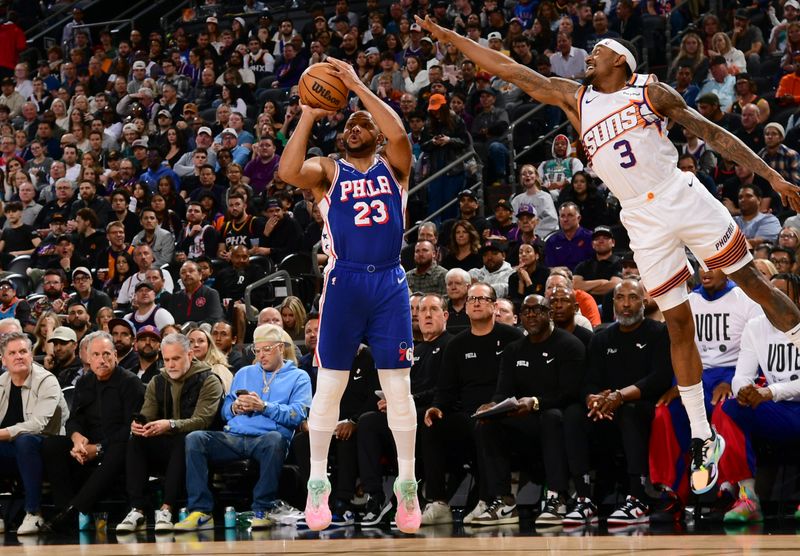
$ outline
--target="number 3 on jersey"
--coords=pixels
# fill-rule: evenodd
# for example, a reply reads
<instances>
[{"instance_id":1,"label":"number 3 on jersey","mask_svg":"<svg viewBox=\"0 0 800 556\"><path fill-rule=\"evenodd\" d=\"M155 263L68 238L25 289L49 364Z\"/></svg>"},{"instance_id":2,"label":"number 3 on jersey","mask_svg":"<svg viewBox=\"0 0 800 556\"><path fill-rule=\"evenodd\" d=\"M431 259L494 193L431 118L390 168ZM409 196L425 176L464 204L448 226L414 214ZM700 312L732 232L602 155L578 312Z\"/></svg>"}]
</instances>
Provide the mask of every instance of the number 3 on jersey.
<instances>
[{"instance_id":1,"label":"number 3 on jersey","mask_svg":"<svg viewBox=\"0 0 800 556\"><path fill-rule=\"evenodd\" d=\"M389 219L389 215L385 203L379 199L375 199L369 203L361 201L356 203L352 206L357 212L354 219L355 226L364 227L371 226L373 222L376 224L385 224Z\"/></svg>"},{"instance_id":2,"label":"number 3 on jersey","mask_svg":"<svg viewBox=\"0 0 800 556\"><path fill-rule=\"evenodd\" d=\"M630 143L626 140L620 140L613 144L613 149L616 151L620 151L620 157L625 160L622 162L620 162L620 166L627 169L633 166L637 163L636 159L631 149Z\"/></svg>"}]
</instances>

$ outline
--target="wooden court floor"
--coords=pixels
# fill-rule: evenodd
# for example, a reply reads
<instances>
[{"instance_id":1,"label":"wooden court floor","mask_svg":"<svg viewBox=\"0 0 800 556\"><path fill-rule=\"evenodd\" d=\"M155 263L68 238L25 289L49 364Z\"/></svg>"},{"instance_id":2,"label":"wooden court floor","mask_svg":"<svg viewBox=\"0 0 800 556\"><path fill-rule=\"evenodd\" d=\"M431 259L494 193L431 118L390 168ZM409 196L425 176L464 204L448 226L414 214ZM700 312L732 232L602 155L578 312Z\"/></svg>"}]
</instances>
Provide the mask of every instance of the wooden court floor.
<instances>
[{"instance_id":1,"label":"wooden court floor","mask_svg":"<svg viewBox=\"0 0 800 556\"><path fill-rule=\"evenodd\" d=\"M399 554L406 556L421 554L459 555L496 554L504 556L546 554L589 554L596 555L647 554L672 555L800 554L800 535L745 535L737 536L715 535L669 535L664 536L606 537L490 537L468 538L407 538L243 541L217 542L186 542L119 544L47 545L21 545L0 547L0 554L51 556L95 556L106 555L125 556L148 555L283 554L302 555L325 554Z\"/></svg>"}]
</instances>

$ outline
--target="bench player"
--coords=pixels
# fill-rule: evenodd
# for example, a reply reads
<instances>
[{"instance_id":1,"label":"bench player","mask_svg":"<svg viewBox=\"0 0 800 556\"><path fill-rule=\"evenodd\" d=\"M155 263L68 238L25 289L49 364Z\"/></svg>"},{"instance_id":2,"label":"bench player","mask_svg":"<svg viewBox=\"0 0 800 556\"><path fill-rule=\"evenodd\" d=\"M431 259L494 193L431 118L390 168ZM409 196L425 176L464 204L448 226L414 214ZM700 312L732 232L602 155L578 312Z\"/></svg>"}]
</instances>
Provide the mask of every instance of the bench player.
<instances>
[{"instance_id":1,"label":"bench player","mask_svg":"<svg viewBox=\"0 0 800 556\"><path fill-rule=\"evenodd\" d=\"M508 82L513 82L536 100L562 109L580 136L593 168L622 204L621 221L628 230L635 259L648 293L656 300L667 322L671 343L671 355L681 397L691 424L691 487L697 494L709 491L717 481L718 462L726 444L707 422L701 378L702 364L694 340L694 323L684 282L691 276L684 248L689 247L705 269L720 269L732 278L748 296L761 305L771 323L786 334L790 341L800 346L800 312L786 296L771 285L754 266L745 238L723 205L714 198L693 175L677 169L678 152L666 136L670 118L703 139L714 149L766 179L793 209L800 210L800 189L786 181L732 134L710 122L688 106L674 89L657 81L653 75L636 74L635 48L624 40L604 39L598 43L587 58L584 85L564 78L548 78L498 53L427 20L416 19L437 41L450 42L478 66Z\"/></svg>"},{"instance_id":2,"label":"bench player","mask_svg":"<svg viewBox=\"0 0 800 556\"><path fill-rule=\"evenodd\" d=\"M339 418L339 402L347 384L350 367L360 341L366 338L374 357L382 389L387 399L387 419L395 441L398 457L398 476L394 489L398 502L396 521L400 531L411 533L419 528L421 518L414 472L416 412L410 389L410 369L413 359L413 343L408 288L400 260L408 185L412 159L411 146L399 116L364 85L350 65L332 58L327 58L346 87L357 94L366 109L352 114L346 124L344 134L346 156L341 161L319 156L304 160L313 124L330 113L303 105L301 118L283 153L278 174L284 181L312 191L324 221L322 247L329 257L320 304L319 334L316 355L319 371L309 419L311 466L305 518L310 530L326 529L332 519L327 499L332 488L327 478L327 458L330 440ZM375 151L386 140L386 144L380 156Z\"/></svg>"}]
</instances>

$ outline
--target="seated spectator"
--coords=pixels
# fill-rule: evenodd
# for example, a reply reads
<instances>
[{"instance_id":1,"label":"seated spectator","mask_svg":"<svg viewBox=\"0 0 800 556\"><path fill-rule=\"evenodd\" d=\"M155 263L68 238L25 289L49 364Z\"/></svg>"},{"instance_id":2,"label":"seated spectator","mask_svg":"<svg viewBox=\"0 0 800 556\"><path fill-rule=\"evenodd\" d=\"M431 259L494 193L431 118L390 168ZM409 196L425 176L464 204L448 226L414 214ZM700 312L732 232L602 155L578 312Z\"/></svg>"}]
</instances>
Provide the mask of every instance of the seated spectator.
<instances>
[{"instance_id":1,"label":"seated spectator","mask_svg":"<svg viewBox=\"0 0 800 556\"><path fill-rule=\"evenodd\" d=\"M587 53L584 49L577 48L572 45L572 36L564 32L559 32L556 39L556 52L550 55L550 62L553 74L557 76L573 80L580 80L584 77L586 70L586 61Z\"/></svg>"},{"instance_id":2,"label":"seated spectator","mask_svg":"<svg viewBox=\"0 0 800 556\"><path fill-rule=\"evenodd\" d=\"M740 187L738 198L740 214L733 218L751 245L755 247L765 242L776 243L781 227L779 220L772 214L759 211L763 195L759 186L753 185Z\"/></svg>"},{"instance_id":3,"label":"seated spectator","mask_svg":"<svg viewBox=\"0 0 800 556\"><path fill-rule=\"evenodd\" d=\"M589 328L599 325L601 321L599 310L597 304L592 296L583 290L575 289L573 284L572 273L565 267L555 267L550 269L550 274L545 285L545 291L549 290L555 287L564 287L575 292L575 295L580 311L576 318L579 325Z\"/></svg>"},{"instance_id":4,"label":"seated spectator","mask_svg":"<svg viewBox=\"0 0 800 556\"><path fill-rule=\"evenodd\" d=\"M156 213L154 209L147 207L142 210L140 214L140 222L142 226L142 231L135 236L132 241L132 246L145 245L150 246L154 259L154 264L160 267L172 262L175 246L175 239L172 233L164 229L159 225Z\"/></svg>"},{"instance_id":5,"label":"seated spectator","mask_svg":"<svg viewBox=\"0 0 800 556\"><path fill-rule=\"evenodd\" d=\"M86 308L81 301L73 297L68 301L66 306L67 316L66 322L69 327L76 332L77 340L79 343L84 336L92 331L92 320Z\"/></svg>"},{"instance_id":6,"label":"seated spectator","mask_svg":"<svg viewBox=\"0 0 800 556\"><path fill-rule=\"evenodd\" d=\"M188 339L181 334L172 334L164 338L161 346L165 368L151 380L145 389L144 402L140 412L144 422L134 419L130 426L131 436L127 446L126 463L126 488L131 507L129 513L116 527L117 533L130 533L143 529L146 525L145 512L148 508L147 491L148 478L157 470L165 474L163 503L154 513L154 524L156 532L171 531L173 526L173 515L184 490L186 470L185 440L187 433L211 429L224 395L221 383L207 364L193 358Z\"/></svg>"},{"instance_id":7,"label":"seated spectator","mask_svg":"<svg viewBox=\"0 0 800 556\"><path fill-rule=\"evenodd\" d=\"M224 393L228 393L233 379L233 375L229 369L227 358L214 344L210 333L206 330L206 326L191 328L186 335L189 340L194 358L210 366L211 370L220 379Z\"/></svg>"},{"instance_id":8,"label":"seated spectator","mask_svg":"<svg viewBox=\"0 0 800 556\"><path fill-rule=\"evenodd\" d=\"M608 292L612 291L621 280L621 259L613 253L615 242L611 229L606 226L598 226L592 233L592 247L594 251L594 257L580 263L575 268L573 272L573 281L575 287L593 295L598 304L602 303L603 298Z\"/></svg>"},{"instance_id":9,"label":"seated spectator","mask_svg":"<svg viewBox=\"0 0 800 556\"><path fill-rule=\"evenodd\" d=\"M78 188L78 197L72 204L69 215L70 220L75 220L78 211L84 208L92 209L97 217L97 228L104 229L112 217L112 211L109 202L103 197L98 196L95 184L89 181L81 181Z\"/></svg>"},{"instance_id":10,"label":"seated spectator","mask_svg":"<svg viewBox=\"0 0 800 556\"><path fill-rule=\"evenodd\" d=\"M220 321L215 323L212 327L211 335L215 346L227 357L228 365L232 373L235 373L246 364L240 348L241 342L239 337L235 334L233 326L228 321ZM308 341L306 339L306 346L309 350Z\"/></svg>"},{"instance_id":11,"label":"seated spectator","mask_svg":"<svg viewBox=\"0 0 800 556\"><path fill-rule=\"evenodd\" d=\"M751 12L747 9L737 9L735 13L733 29L731 39L735 48L742 52L747 62L747 69L755 74L759 73L761 62L760 54L765 41L760 26L750 24Z\"/></svg>"},{"instance_id":12,"label":"seated spectator","mask_svg":"<svg viewBox=\"0 0 800 556\"><path fill-rule=\"evenodd\" d=\"M248 162L244 168L244 175L250 180L249 184L253 189L254 194L258 195L266 191L271 184L280 161L280 157L276 152L274 139L270 137L262 137L259 142L256 148L256 154L258 155Z\"/></svg>"},{"instance_id":13,"label":"seated spectator","mask_svg":"<svg viewBox=\"0 0 800 556\"><path fill-rule=\"evenodd\" d=\"M22 204L18 201L13 201L6 204L4 209L7 225L0 233L0 262L5 269L18 256L33 254L37 246L42 242L35 229L30 225L22 223Z\"/></svg>"},{"instance_id":14,"label":"seated spectator","mask_svg":"<svg viewBox=\"0 0 800 556\"><path fill-rule=\"evenodd\" d=\"M160 371L163 365L161 358L160 344L162 336L158 329L151 325L147 325L139 329L136 334L136 341L135 348L138 355L138 365L129 370L138 376L144 384L148 384ZM163 328L167 330L169 326L175 325L168 325Z\"/></svg>"},{"instance_id":15,"label":"seated spectator","mask_svg":"<svg viewBox=\"0 0 800 556\"><path fill-rule=\"evenodd\" d=\"M764 126L764 141L765 147L758 154L768 165L779 173L783 178L791 183L800 183L800 154L786 146L783 142L786 135L785 130L781 124L772 121Z\"/></svg>"},{"instance_id":16,"label":"seated spectator","mask_svg":"<svg viewBox=\"0 0 800 556\"><path fill-rule=\"evenodd\" d=\"M521 304L525 297L532 294L544 294L546 281L550 274L550 269L544 265L541 260L542 250L540 245L524 243L518 246L518 265L509 276L508 283L507 297L517 305Z\"/></svg>"},{"instance_id":17,"label":"seated spectator","mask_svg":"<svg viewBox=\"0 0 800 556\"><path fill-rule=\"evenodd\" d=\"M69 294L65 291L66 287L66 276L61 269L49 269L44 272L42 280L42 285L44 296L36 300L31 308L31 318L38 321L42 314L49 311L55 312L57 314L63 314L66 310L66 304L69 299Z\"/></svg>"},{"instance_id":18,"label":"seated spectator","mask_svg":"<svg viewBox=\"0 0 800 556\"><path fill-rule=\"evenodd\" d=\"M445 274L445 280L447 291L448 306L447 307L447 331L452 334L455 335L469 327L469 318L466 311L466 297L472 280L470 274L466 271L460 268L452 268Z\"/></svg>"},{"instance_id":19,"label":"seated spectator","mask_svg":"<svg viewBox=\"0 0 800 556\"><path fill-rule=\"evenodd\" d=\"M709 79L713 74L711 68L715 63L714 60L720 58L724 59L726 66L726 72L733 76L747 71L747 62L743 52L738 48L734 46L728 34L720 31L715 33L710 37L712 49L708 50L709 62Z\"/></svg>"},{"instance_id":20,"label":"seated spectator","mask_svg":"<svg viewBox=\"0 0 800 556\"><path fill-rule=\"evenodd\" d=\"M742 128L734 134L745 143L745 145L755 152L761 151L764 146L764 128L761 124L760 108L754 104L746 104L740 109Z\"/></svg>"},{"instance_id":21,"label":"seated spectator","mask_svg":"<svg viewBox=\"0 0 800 556\"><path fill-rule=\"evenodd\" d=\"M558 196L557 205L561 206L567 202L572 202L580 209L581 223L587 229L594 230L597 226L611 224L606 201L602 194L598 192L597 185L590 175L585 170L579 170L572 175L571 183L561 190Z\"/></svg>"},{"instance_id":22,"label":"seated spectator","mask_svg":"<svg viewBox=\"0 0 800 556\"><path fill-rule=\"evenodd\" d=\"M260 325L254 333L254 347L259 363L241 369L235 377L229 394L225 397L222 408L222 415L227 424L224 431L194 431L186 437L187 487L189 516L174 527L177 532L212 528L214 500L208 486L208 464L216 462L226 462L252 458L258 462L260 470L259 478L253 490L253 519L250 524L255 528L269 527L272 523L268 515L276 502L280 472L294 431L307 417L307 409L311 404L311 385L307 374L290 361L284 361L283 352L285 343L280 328L269 325ZM247 394L237 395L238 390L249 390Z\"/></svg>"},{"instance_id":23,"label":"seated spectator","mask_svg":"<svg viewBox=\"0 0 800 556\"><path fill-rule=\"evenodd\" d=\"M405 273L408 285L410 291L426 293L436 293L442 295L446 293L445 276L447 269L437 264L435 258L435 246L429 241L418 241L415 246L414 259L415 267Z\"/></svg>"},{"instance_id":24,"label":"seated spectator","mask_svg":"<svg viewBox=\"0 0 800 556\"><path fill-rule=\"evenodd\" d=\"M537 525L551 525L561 521L560 508L564 504L569 486L569 470L566 458L567 449L562 427L563 413L569 405L576 404L585 372L585 349L581 342L571 334L552 325L550 308L540 296L528 296L522 306L522 324L528 336L505 345L495 391L490 402L481 405L477 411L487 410L510 397L517 397L517 407L507 414L494 419L480 421L477 428L478 448L480 453L493 455L484 458L481 472L485 474L489 503L484 512L472 518L472 525L494 525L519 522L519 518L511 488L511 470L512 453L517 452L529 460L541 453L544 460L544 476L547 486L545 506L536 520ZM575 474L576 484L586 481ZM534 449L533 444L541 444L540 450Z\"/></svg>"},{"instance_id":25,"label":"seated spectator","mask_svg":"<svg viewBox=\"0 0 800 556\"><path fill-rule=\"evenodd\" d=\"M210 287L203 285L198 264L192 261L187 261L181 267L180 276L184 289L173 294L170 310L177 324L183 324L190 321L199 322L207 322L211 324L224 318L219 293Z\"/></svg>"},{"instance_id":26,"label":"seated spectator","mask_svg":"<svg viewBox=\"0 0 800 556\"><path fill-rule=\"evenodd\" d=\"M18 320L25 331L31 331L36 323L32 318L31 307L25 299L17 297L17 288L13 281L8 279L0 279L0 320L10 318Z\"/></svg>"},{"instance_id":27,"label":"seated spectator","mask_svg":"<svg viewBox=\"0 0 800 556\"><path fill-rule=\"evenodd\" d=\"M186 213L185 224L177 234L176 241L175 261L180 264L188 260L195 260L203 256L216 257L218 248L218 235L215 229L207 220L207 211L200 202L190 201L186 207Z\"/></svg>"},{"instance_id":28,"label":"seated spectator","mask_svg":"<svg viewBox=\"0 0 800 556\"><path fill-rule=\"evenodd\" d=\"M576 301L575 290L562 286L557 286L547 289L545 297L552 313L552 318L554 325L572 334L582 341L587 350L592 336L592 328L590 323L581 315L579 315L579 306Z\"/></svg>"},{"instance_id":29,"label":"seated spectator","mask_svg":"<svg viewBox=\"0 0 800 556\"><path fill-rule=\"evenodd\" d=\"M538 167L539 182L543 184L543 188L549 190L555 199L561 190L570 184L573 175L577 172L583 170L583 163L576 157L572 156L572 146L567 135L559 134L553 139L552 148L552 159L544 160ZM529 190L534 186L528 181L525 188Z\"/></svg>"},{"instance_id":30,"label":"seated spectator","mask_svg":"<svg viewBox=\"0 0 800 556\"><path fill-rule=\"evenodd\" d=\"M135 293L135 304L136 310L125 315L125 319L132 323L137 333L145 326L154 326L157 330L161 330L164 326L175 323L174 319L168 309L156 304L155 297L156 296L155 287L150 282L144 281L137 284L134 289Z\"/></svg>"},{"instance_id":31,"label":"seated spectator","mask_svg":"<svg viewBox=\"0 0 800 556\"><path fill-rule=\"evenodd\" d=\"M441 263L442 267L449 269L458 268L467 271L475 268L479 268L482 264L482 259L479 253L481 242L481 238L471 223L465 220L458 220L450 227L449 242L447 246L447 255L442 259Z\"/></svg>"},{"instance_id":32,"label":"seated spectator","mask_svg":"<svg viewBox=\"0 0 800 556\"><path fill-rule=\"evenodd\" d=\"M94 320L100 308L105 307L112 307L112 300L105 292L95 289L92 284L92 277L88 268L84 267L79 267L72 271L72 282L76 293L76 297L84 304L91 319Z\"/></svg>"},{"instance_id":33,"label":"seated spectator","mask_svg":"<svg viewBox=\"0 0 800 556\"><path fill-rule=\"evenodd\" d=\"M268 198L265 202L264 208L266 220L262 233L258 241L258 247L251 254L268 255L277 266L286 256L299 251L303 233L299 225L283 207L277 198Z\"/></svg>"},{"instance_id":34,"label":"seated spectator","mask_svg":"<svg viewBox=\"0 0 800 556\"><path fill-rule=\"evenodd\" d=\"M516 241L519 233L518 227L513 217L514 213L513 207L509 201L505 199L501 199L495 204L494 211L494 215L487 219L489 227L488 237L485 239L495 240L502 242L507 246Z\"/></svg>"},{"instance_id":35,"label":"seated spectator","mask_svg":"<svg viewBox=\"0 0 800 556\"><path fill-rule=\"evenodd\" d=\"M697 84L693 83L693 63L689 59L680 62L675 77L675 82L670 85L679 93L689 107L696 108L696 100L700 90ZM699 46L699 37L697 41Z\"/></svg>"},{"instance_id":36,"label":"seated spectator","mask_svg":"<svg viewBox=\"0 0 800 556\"><path fill-rule=\"evenodd\" d=\"M506 243L495 240L489 240L481 248L480 253L483 260L483 267L469 270L469 273L473 281L484 282L492 286L498 296L505 297L507 293L509 277L514 271L510 264L505 260Z\"/></svg>"},{"instance_id":37,"label":"seated spectator","mask_svg":"<svg viewBox=\"0 0 800 556\"><path fill-rule=\"evenodd\" d=\"M552 233L558 230L558 218L551 193L540 190L541 184L535 167L530 164L524 164L520 170L520 182L526 190L511 199L512 208L518 213L523 205L532 206L538 219L537 228L540 237L546 238Z\"/></svg>"},{"instance_id":38,"label":"seated spectator","mask_svg":"<svg viewBox=\"0 0 800 556\"><path fill-rule=\"evenodd\" d=\"M4 478L14 477L18 473L22 480L25 498L24 504L25 516L17 531L18 536L42 533L44 522L41 513L41 504L43 473L42 444L44 437L56 437L64 434L64 425L69 415L68 407L54 375L38 366L34 366L31 341L24 333L16 332L4 335L0 343L0 352L4 372L0 377L0 459L4 464ZM13 469L17 472L7 475L9 469Z\"/></svg>"},{"instance_id":39,"label":"seated spectator","mask_svg":"<svg viewBox=\"0 0 800 556\"><path fill-rule=\"evenodd\" d=\"M589 348L587 380L584 387L585 407L576 406L566 413L564 430L572 445L578 448L572 452L571 462L576 477L585 477L591 466L589 455L590 436L600 435L605 443L621 444L624 453L628 480L626 500L608 516L609 526L623 526L641 522L650 512L644 488L648 472L648 447L651 423L656 402L670 386L673 374L670 356L669 336L665 325L644 317L644 292L639 280L631 278L625 280L616 286L614 300L617 323L597 333L593 338ZM597 507L585 493L579 496L577 505L565 518L566 523L589 523L597 514ZM610 459L604 456L595 460L598 466L601 460L608 466Z\"/></svg>"},{"instance_id":40,"label":"seated spectator","mask_svg":"<svg viewBox=\"0 0 800 556\"><path fill-rule=\"evenodd\" d=\"M580 209L571 201L559 207L559 221L561 227L559 231L549 236L545 244L545 261L548 267L565 266L571 271L580 263L592 257L594 253L592 249L592 233L580 225L581 217Z\"/></svg>"},{"instance_id":41,"label":"seated spectator","mask_svg":"<svg viewBox=\"0 0 800 556\"><path fill-rule=\"evenodd\" d=\"M85 530L92 525L89 515L97 504L123 477L130 427L134 414L141 407L145 386L136 376L118 367L114 342L109 333L95 332L87 337L86 344L91 372L78 381L75 388L71 413L66 425L66 436L46 437L42 446L42 453L56 508L59 512L48 524L50 528L74 531L77 514L84 514L78 521L78 530Z\"/></svg>"},{"instance_id":42,"label":"seated spectator","mask_svg":"<svg viewBox=\"0 0 800 556\"><path fill-rule=\"evenodd\" d=\"M508 298L498 298L498 299L495 305L495 320L500 323L515 327L517 326L519 321L514 304Z\"/></svg>"},{"instance_id":43,"label":"seated spectator","mask_svg":"<svg viewBox=\"0 0 800 556\"><path fill-rule=\"evenodd\" d=\"M800 437L800 386L796 366L791 362L769 355L779 350L783 352L788 346L785 336L769 322L766 315L747 321L742 335L741 346L731 386L731 394L736 398L726 400L715 408L712 420L720 434L730 439L720 463L720 480L740 487L738 498L731 510L723 516L726 523L746 523L763 521L759 498L755 490L755 479L757 459L752 440L757 436L779 444ZM799 289L796 275L779 274L772 278L773 284L787 295L797 306ZM761 387L758 378L761 373L766 379Z\"/></svg>"},{"instance_id":44,"label":"seated spectator","mask_svg":"<svg viewBox=\"0 0 800 556\"><path fill-rule=\"evenodd\" d=\"M478 199L475 192L471 190L463 190L458 194L459 208L459 217L447 220L443 223L440 232L441 237L446 238L450 237L452 229L456 222L461 221L468 221L475 229L480 238L483 238L483 234L488 226L486 219L478 215L478 207L479 209Z\"/></svg>"},{"instance_id":45,"label":"seated spectator","mask_svg":"<svg viewBox=\"0 0 800 556\"><path fill-rule=\"evenodd\" d=\"M757 94L757 86L754 79L747 73L743 73L736 76L736 83L735 87L736 95L736 99L731 108L731 112L742 114L745 106L752 104L758 108L758 123L763 124L769 121L770 117L770 106L768 101Z\"/></svg>"},{"instance_id":46,"label":"seated spectator","mask_svg":"<svg viewBox=\"0 0 800 556\"><path fill-rule=\"evenodd\" d=\"M228 210L220 234L220 240L217 247L217 257L229 261L231 257L231 252L234 246L243 246L247 249L248 253L253 255L260 254L264 255L268 254L266 249L259 249L260 245L259 239L262 231L263 221L259 218L249 213L245 197L241 194L235 193L228 196Z\"/></svg>"},{"instance_id":47,"label":"seated spectator","mask_svg":"<svg viewBox=\"0 0 800 556\"><path fill-rule=\"evenodd\" d=\"M134 348L134 341L136 337L136 329L131 321L123 318L113 318L108 322L109 332L113 339L119 367L132 372L139 367L139 358L138 354Z\"/></svg>"},{"instance_id":48,"label":"seated spectator","mask_svg":"<svg viewBox=\"0 0 800 556\"><path fill-rule=\"evenodd\" d=\"M697 111L707 119L730 132L735 134L741 127L741 117L737 114L722 111L720 99L715 92L700 94L697 99Z\"/></svg>"},{"instance_id":49,"label":"seated spectator","mask_svg":"<svg viewBox=\"0 0 800 556\"><path fill-rule=\"evenodd\" d=\"M133 256L138 271L133 273L123 282L116 300L119 306L127 306L131 304L135 292L135 288L138 283L146 280L146 272L153 268L155 259L152 250L148 244L141 244L134 247ZM173 281L168 271L162 269L162 273L164 284L164 289L171 294L173 290ZM127 259L128 255L124 252L123 257ZM120 262L119 256L116 264Z\"/></svg>"}]
</instances>

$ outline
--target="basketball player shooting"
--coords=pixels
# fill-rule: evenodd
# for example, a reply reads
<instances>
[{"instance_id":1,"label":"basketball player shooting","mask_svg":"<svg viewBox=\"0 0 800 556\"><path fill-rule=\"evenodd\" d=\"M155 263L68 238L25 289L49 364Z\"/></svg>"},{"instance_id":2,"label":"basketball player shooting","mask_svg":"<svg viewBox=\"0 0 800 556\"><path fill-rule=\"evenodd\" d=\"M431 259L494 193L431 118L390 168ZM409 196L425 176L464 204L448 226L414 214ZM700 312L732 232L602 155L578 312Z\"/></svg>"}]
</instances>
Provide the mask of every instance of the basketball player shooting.
<instances>
[{"instance_id":1,"label":"basketball player shooting","mask_svg":"<svg viewBox=\"0 0 800 556\"><path fill-rule=\"evenodd\" d=\"M404 217L412 158L412 149L399 116L364 85L350 65L328 57L333 72L363 103L365 110L352 113L346 124L344 134L346 157L338 161L325 157L304 158L314 122L331 113L303 104L301 117L283 153L278 174L282 180L312 191L324 221L322 248L329 257L319 309L320 313L316 361L319 371L309 419L311 466L305 517L310 530L322 530L331 523L331 513L328 503L331 486L327 478L327 458L331 437L339 419L339 403L348 381L349 370L362 338L366 338L371 349L387 404L387 420L395 441L398 458L398 477L393 487L398 503L396 522L401 532L412 533L419 529L421 518L414 469L416 426L416 410L410 391L410 369L413 357L413 344L408 287L399 260L404 228ZM381 156L375 151L385 141Z\"/></svg>"},{"instance_id":2,"label":"basketball player shooting","mask_svg":"<svg viewBox=\"0 0 800 556\"><path fill-rule=\"evenodd\" d=\"M710 427L705 413L701 360L694 341L695 328L684 282L691 276L684 248L689 247L705 269L722 269L746 294L762 306L770 322L800 348L800 312L788 298L766 281L755 267L744 236L727 211L692 174L677 170L677 151L667 137L667 125L670 118L703 139L715 150L766 179L787 205L800 212L800 189L789 183L732 134L710 122L688 106L676 91L651 75L636 74L634 47L625 40L604 39L598 43L587 58L584 84L561 78L547 78L499 53L441 27L429 19L416 19L436 40L452 44L478 66L518 86L537 101L561 108L579 134L593 168L622 204L621 221L629 232L630 244L645 287L658 304L666 320L671 341L671 356L680 394L691 423L691 487L697 494L709 491L717 481L719 460L725 447L724 439ZM609 395L614 408L624 401L619 391ZM589 413L611 417L603 406Z\"/></svg>"}]
</instances>

